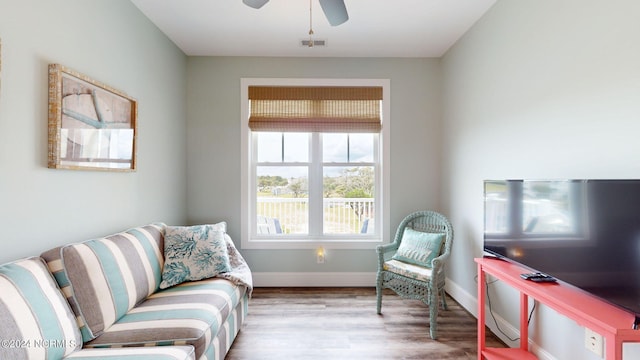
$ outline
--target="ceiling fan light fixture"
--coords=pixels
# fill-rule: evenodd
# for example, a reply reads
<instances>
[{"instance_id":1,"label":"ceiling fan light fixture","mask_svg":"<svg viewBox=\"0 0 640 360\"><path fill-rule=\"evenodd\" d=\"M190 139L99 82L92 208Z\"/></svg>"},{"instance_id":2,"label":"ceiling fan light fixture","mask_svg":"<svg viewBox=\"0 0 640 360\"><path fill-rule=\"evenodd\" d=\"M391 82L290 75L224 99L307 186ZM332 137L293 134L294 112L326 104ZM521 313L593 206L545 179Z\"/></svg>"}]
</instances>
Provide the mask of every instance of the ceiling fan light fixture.
<instances>
[{"instance_id":1,"label":"ceiling fan light fixture","mask_svg":"<svg viewBox=\"0 0 640 360\"><path fill-rule=\"evenodd\" d=\"M323 47L327 46L327 40L317 39L304 39L300 41L300 46L307 47Z\"/></svg>"}]
</instances>

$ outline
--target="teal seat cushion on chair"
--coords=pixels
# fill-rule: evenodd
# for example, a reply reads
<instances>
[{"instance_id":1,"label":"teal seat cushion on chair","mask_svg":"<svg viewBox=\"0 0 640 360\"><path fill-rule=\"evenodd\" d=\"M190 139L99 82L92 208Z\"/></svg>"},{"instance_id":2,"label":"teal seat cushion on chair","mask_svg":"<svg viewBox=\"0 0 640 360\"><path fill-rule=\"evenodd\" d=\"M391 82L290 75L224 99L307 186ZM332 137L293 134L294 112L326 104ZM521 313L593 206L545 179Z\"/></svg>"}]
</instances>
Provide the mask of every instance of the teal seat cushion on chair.
<instances>
[{"instance_id":1,"label":"teal seat cushion on chair","mask_svg":"<svg viewBox=\"0 0 640 360\"><path fill-rule=\"evenodd\" d=\"M445 234L437 233L421 232L407 227L404 231L400 245L396 253L392 258L392 259L424 267L431 268L431 261L440 254L440 251L445 238Z\"/></svg>"}]
</instances>

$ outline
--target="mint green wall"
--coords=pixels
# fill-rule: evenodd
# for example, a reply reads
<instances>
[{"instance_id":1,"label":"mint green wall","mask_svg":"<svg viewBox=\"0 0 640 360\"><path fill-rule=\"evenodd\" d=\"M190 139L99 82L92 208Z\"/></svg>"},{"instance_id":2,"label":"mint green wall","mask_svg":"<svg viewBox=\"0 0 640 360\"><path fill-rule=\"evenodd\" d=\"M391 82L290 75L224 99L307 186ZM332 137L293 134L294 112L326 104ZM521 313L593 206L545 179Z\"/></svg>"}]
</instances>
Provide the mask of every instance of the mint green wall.
<instances>
[{"instance_id":1,"label":"mint green wall","mask_svg":"<svg viewBox=\"0 0 640 360\"><path fill-rule=\"evenodd\" d=\"M483 225L482 180L492 178L639 178L640 128L640 2L633 0L499 0L492 8L443 58L443 120L444 132L443 203L457 228L449 277L474 298L476 291L474 257L481 255ZM584 330L572 321L544 307L536 311L530 331L533 341L546 350L549 359L600 359L584 349ZM517 328L518 296L506 287L496 284L490 287L495 312ZM627 349L625 359L640 359L640 347L634 344Z\"/></svg>"},{"instance_id":2,"label":"mint green wall","mask_svg":"<svg viewBox=\"0 0 640 360\"><path fill-rule=\"evenodd\" d=\"M2 42L2 68L0 72L0 189L0 263L25 256L35 255L55 245L104 235L133 226L160 220L172 223L184 223L186 211L186 106L186 56L153 25L127 0L0 0L0 38ZM139 101L138 172L120 173L56 170L47 169L47 67L48 63L60 63L126 93Z\"/></svg>"},{"instance_id":3,"label":"mint green wall","mask_svg":"<svg viewBox=\"0 0 640 360\"><path fill-rule=\"evenodd\" d=\"M229 234L240 243L240 227L246 225L241 220L240 137L240 79L244 77L297 78L379 78L391 79L391 226L394 230L403 217L412 211L422 209L437 209L439 205L440 153L440 67L438 59L316 58L190 57L188 61L188 204L188 218L191 223L198 223L225 220L229 223ZM327 256L327 263L317 266L313 250L242 250L254 272L375 272L376 264L374 250L331 250Z\"/></svg>"}]
</instances>

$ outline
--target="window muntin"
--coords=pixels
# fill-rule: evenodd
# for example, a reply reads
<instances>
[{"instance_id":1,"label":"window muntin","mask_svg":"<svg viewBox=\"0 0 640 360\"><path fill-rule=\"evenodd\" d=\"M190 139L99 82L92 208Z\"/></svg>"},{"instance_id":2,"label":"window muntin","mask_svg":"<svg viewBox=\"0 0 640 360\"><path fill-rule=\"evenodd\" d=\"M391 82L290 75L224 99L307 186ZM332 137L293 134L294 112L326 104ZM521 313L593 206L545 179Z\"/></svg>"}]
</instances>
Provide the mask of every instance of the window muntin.
<instances>
[{"instance_id":1,"label":"window muntin","mask_svg":"<svg viewBox=\"0 0 640 360\"><path fill-rule=\"evenodd\" d=\"M271 238L275 237L282 238L302 236L334 236L366 237L376 233L374 223L376 201L376 164L372 161L355 161L355 159L378 159L374 151L379 136L375 134L345 134L325 133L321 134L254 132L253 135L257 150L255 168L255 220L255 237ZM322 209L312 213L311 208ZM334 161L324 161L325 156Z\"/></svg>"},{"instance_id":2,"label":"window muntin","mask_svg":"<svg viewBox=\"0 0 640 360\"><path fill-rule=\"evenodd\" d=\"M341 234L364 235L374 233L373 223L375 214L375 189L374 166L325 166L323 180L323 203L324 207L323 218L323 234Z\"/></svg>"},{"instance_id":3,"label":"window muntin","mask_svg":"<svg viewBox=\"0 0 640 360\"><path fill-rule=\"evenodd\" d=\"M261 132L260 139L258 143L257 161L261 163L276 162L309 162L309 136L305 133L290 133L268 132Z\"/></svg>"},{"instance_id":4,"label":"window muntin","mask_svg":"<svg viewBox=\"0 0 640 360\"><path fill-rule=\"evenodd\" d=\"M374 137L369 133L325 133L323 136L323 160L325 163L334 162L374 162Z\"/></svg>"},{"instance_id":5,"label":"window muntin","mask_svg":"<svg viewBox=\"0 0 640 360\"><path fill-rule=\"evenodd\" d=\"M256 170L256 179L257 185L255 197L256 211L256 233L262 235L304 234L308 234L308 221L309 217L308 210L308 166L258 166ZM269 227L265 230L263 225L268 223Z\"/></svg>"}]
</instances>

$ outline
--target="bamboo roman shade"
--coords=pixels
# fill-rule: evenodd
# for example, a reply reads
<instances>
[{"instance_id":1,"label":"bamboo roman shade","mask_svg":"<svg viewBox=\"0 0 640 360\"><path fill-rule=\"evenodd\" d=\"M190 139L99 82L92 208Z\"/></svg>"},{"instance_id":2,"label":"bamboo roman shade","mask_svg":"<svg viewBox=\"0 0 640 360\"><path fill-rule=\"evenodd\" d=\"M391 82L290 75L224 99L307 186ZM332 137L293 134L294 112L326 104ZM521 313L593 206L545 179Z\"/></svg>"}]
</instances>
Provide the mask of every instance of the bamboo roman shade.
<instances>
[{"instance_id":1,"label":"bamboo roman shade","mask_svg":"<svg viewBox=\"0 0 640 360\"><path fill-rule=\"evenodd\" d=\"M351 132L366 133L379 132L381 128L381 111L382 87L313 87L279 86L249 86L248 91L250 106L249 126L252 131L303 132Z\"/></svg>"}]
</instances>

